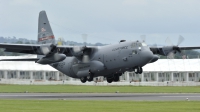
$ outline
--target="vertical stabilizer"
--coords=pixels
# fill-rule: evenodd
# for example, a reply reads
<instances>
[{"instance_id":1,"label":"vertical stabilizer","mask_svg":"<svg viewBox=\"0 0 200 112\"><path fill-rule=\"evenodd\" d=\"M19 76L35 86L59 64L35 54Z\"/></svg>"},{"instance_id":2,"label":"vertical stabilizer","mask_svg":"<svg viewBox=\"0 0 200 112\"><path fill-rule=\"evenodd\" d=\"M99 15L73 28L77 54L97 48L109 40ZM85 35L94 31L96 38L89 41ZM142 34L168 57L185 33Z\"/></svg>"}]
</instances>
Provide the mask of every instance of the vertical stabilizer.
<instances>
[{"instance_id":1,"label":"vertical stabilizer","mask_svg":"<svg viewBox=\"0 0 200 112\"><path fill-rule=\"evenodd\" d=\"M49 22L45 11L41 11L39 14L38 27L38 44L45 44L50 43L55 44L55 38L53 33Z\"/></svg>"}]
</instances>

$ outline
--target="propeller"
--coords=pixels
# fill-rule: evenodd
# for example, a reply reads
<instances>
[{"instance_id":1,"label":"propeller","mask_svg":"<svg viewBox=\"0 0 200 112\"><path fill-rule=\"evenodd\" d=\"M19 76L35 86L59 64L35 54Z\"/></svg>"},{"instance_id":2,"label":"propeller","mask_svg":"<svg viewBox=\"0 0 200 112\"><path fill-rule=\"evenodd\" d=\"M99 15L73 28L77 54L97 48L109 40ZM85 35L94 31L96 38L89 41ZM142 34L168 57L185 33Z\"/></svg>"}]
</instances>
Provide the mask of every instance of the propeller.
<instances>
[{"instance_id":1,"label":"propeller","mask_svg":"<svg viewBox=\"0 0 200 112\"><path fill-rule=\"evenodd\" d=\"M91 60L89 60L89 56L87 55L83 55L82 61L83 63L87 63Z\"/></svg>"},{"instance_id":2,"label":"propeller","mask_svg":"<svg viewBox=\"0 0 200 112\"><path fill-rule=\"evenodd\" d=\"M183 38L180 34L179 37L177 45L178 47L184 40L184 36Z\"/></svg>"},{"instance_id":3,"label":"propeller","mask_svg":"<svg viewBox=\"0 0 200 112\"><path fill-rule=\"evenodd\" d=\"M85 45L84 44L85 47L83 49L83 53L82 62L84 63L88 63L90 61L89 56L84 49L86 48L87 43L87 39L88 35L86 34L82 34L82 38Z\"/></svg>"},{"instance_id":4,"label":"propeller","mask_svg":"<svg viewBox=\"0 0 200 112\"><path fill-rule=\"evenodd\" d=\"M171 59L175 57L174 56L177 52L182 53L179 47L178 47L184 40L184 36L183 38L180 34L177 44L178 45L174 45L168 37L165 42L169 44L168 45L172 46L172 51L167 54L167 57Z\"/></svg>"},{"instance_id":5,"label":"propeller","mask_svg":"<svg viewBox=\"0 0 200 112\"><path fill-rule=\"evenodd\" d=\"M159 53L159 51L157 50L159 50L156 43L152 45L156 50L155 49L155 53Z\"/></svg>"},{"instance_id":6,"label":"propeller","mask_svg":"<svg viewBox=\"0 0 200 112\"><path fill-rule=\"evenodd\" d=\"M87 41L86 43L88 35L86 34L82 34L82 38L84 43L84 46L73 46L72 50L72 54L78 59L84 63L88 63L90 60L88 53L86 47L87 49Z\"/></svg>"},{"instance_id":7,"label":"propeller","mask_svg":"<svg viewBox=\"0 0 200 112\"><path fill-rule=\"evenodd\" d=\"M88 35L86 34L82 34L82 37L85 47L87 43L87 39Z\"/></svg>"},{"instance_id":8,"label":"propeller","mask_svg":"<svg viewBox=\"0 0 200 112\"><path fill-rule=\"evenodd\" d=\"M73 48L73 52L76 53L81 52L82 51L82 47L80 46L74 46Z\"/></svg>"},{"instance_id":9,"label":"propeller","mask_svg":"<svg viewBox=\"0 0 200 112\"><path fill-rule=\"evenodd\" d=\"M43 44L45 45L41 45L40 48L41 52L45 55L50 55L57 52L56 50L57 46L57 43L56 45L52 44Z\"/></svg>"},{"instance_id":10,"label":"propeller","mask_svg":"<svg viewBox=\"0 0 200 112\"><path fill-rule=\"evenodd\" d=\"M141 35L140 37L143 43L144 42L145 44L146 40L146 35Z\"/></svg>"}]
</instances>

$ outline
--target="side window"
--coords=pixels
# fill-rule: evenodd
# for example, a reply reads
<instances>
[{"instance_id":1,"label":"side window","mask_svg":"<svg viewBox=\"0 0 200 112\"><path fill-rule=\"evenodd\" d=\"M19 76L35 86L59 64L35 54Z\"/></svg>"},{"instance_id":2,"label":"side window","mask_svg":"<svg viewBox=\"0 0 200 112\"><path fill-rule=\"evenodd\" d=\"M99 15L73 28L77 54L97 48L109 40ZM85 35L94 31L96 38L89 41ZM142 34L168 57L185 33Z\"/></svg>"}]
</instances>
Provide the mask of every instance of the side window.
<instances>
[{"instance_id":1,"label":"side window","mask_svg":"<svg viewBox=\"0 0 200 112\"><path fill-rule=\"evenodd\" d=\"M134 50L132 52L133 56L135 54L137 54L137 52L138 51Z\"/></svg>"},{"instance_id":2,"label":"side window","mask_svg":"<svg viewBox=\"0 0 200 112\"><path fill-rule=\"evenodd\" d=\"M131 48L133 48L137 46L135 42L131 44Z\"/></svg>"}]
</instances>

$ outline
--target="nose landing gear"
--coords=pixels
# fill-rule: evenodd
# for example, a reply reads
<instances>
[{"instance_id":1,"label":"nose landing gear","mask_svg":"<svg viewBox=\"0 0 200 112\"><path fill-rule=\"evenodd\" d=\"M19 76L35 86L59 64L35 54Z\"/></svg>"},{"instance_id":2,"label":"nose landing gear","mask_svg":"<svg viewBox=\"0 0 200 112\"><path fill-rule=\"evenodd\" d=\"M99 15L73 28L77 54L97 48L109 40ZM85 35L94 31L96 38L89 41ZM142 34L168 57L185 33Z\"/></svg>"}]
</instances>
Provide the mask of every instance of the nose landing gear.
<instances>
[{"instance_id":1,"label":"nose landing gear","mask_svg":"<svg viewBox=\"0 0 200 112\"><path fill-rule=\"evenodd\" d=\"M144 72L143 71L142 67L136 67L135 69L134 67L134 71L136 74L140 74Z\"/></svg>"}]
</instances>

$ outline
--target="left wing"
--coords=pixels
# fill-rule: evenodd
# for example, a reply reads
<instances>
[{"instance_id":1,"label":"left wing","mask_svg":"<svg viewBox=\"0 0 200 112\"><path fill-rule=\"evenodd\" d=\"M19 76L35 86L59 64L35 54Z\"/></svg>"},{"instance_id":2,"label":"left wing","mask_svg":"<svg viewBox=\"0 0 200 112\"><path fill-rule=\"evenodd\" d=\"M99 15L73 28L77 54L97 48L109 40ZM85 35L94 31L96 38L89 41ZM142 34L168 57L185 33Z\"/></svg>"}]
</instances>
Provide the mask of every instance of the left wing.
<instances>
[{"instance_id":1,"label":"left wing","mask_svg":"<svg viewBox=\"0 0 200 112\"><path fill-rule=\"evenodd\" d=\"M182 50L189 50L200 49L200 46L196 46L192 47L191 46L189 47L178 47Z\"/></svg>"},{"instance_id":2,"label":"left wing","mask_svg":"<svg viewBox=\"0 0 200 112\"><path fill-rule=\"evenodd\" d=\"M158 47L153 46L149 47L150 49L153 53L153 54L157 54L166 56L171 52L175 51L176 52L181 52L181 50L189 50L200 49L200 46L190 46L188 47L184 46L178 47L180 46L168 46Z\"/></svg>"}]
</instances>

